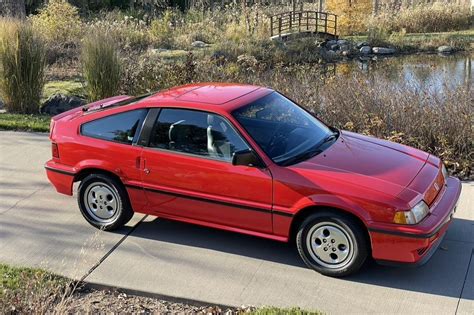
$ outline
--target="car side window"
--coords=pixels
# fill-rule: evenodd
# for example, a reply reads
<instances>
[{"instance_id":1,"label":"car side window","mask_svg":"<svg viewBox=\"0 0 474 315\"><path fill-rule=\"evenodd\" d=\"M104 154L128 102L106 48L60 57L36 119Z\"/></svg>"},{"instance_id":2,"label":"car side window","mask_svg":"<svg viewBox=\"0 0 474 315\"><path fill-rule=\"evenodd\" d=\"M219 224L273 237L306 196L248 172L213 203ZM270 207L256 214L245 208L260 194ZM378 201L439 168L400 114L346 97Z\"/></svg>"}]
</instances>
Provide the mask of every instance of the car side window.
<instances>
[{"instance_id":1,"label":"car side window","mask_svg":"<svg viewBox=\"0 0 474 315\"><path fill-rule=\"evenodd\" d=\"M125 144L131 144L138 138L143 121L147 113L147 109L139 109L125 112L109 116L85 123L81 127L81 133L82 135L105 140L117 142Z\"/></svg>"},{"instance_id":2,"label":"car side window","mask_svg":"<svg viewBox=\"0 0 474 315\"><path fill-rule=\"evenodd\" d=\"M234 152L250 148L245 142L225 119L218 115L210 113L198 111L181 109L162 109L159 115L150 138L150 147L191 154L227 161L231 161Z\"/></svg>"}]
</instances>

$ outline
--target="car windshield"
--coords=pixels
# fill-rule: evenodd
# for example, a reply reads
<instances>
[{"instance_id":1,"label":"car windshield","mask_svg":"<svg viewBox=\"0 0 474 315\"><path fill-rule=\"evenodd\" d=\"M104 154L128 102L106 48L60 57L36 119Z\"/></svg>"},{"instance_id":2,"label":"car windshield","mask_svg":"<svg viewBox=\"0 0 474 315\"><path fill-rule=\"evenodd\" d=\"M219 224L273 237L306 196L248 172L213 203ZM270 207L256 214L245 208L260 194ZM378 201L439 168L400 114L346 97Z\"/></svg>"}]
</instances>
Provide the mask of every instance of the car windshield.
<instances>
[{"instance_id":1,"label":"car windshield","mask_svg":"<svg viewBox=\"0 0 474 315\"><path fill-rule=\"evenodd\" d=\"M277 92L273 92L236 110L232 114L237 120L270 158L277 164L286 166L300 162L309 158L321 152L330 145L337 139L339 132L331 129L310 114L290 100Z\"/></svg>"}]
</instances>

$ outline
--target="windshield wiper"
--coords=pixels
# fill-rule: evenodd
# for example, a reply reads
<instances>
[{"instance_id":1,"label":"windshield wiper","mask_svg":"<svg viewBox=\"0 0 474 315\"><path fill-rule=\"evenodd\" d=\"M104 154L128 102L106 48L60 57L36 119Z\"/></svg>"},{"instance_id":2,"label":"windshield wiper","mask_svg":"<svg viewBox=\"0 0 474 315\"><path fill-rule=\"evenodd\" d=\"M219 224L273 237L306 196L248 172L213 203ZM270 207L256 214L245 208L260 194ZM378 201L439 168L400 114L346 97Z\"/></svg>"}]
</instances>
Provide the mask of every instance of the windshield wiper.
<instances>
[{"instance_id":1,"label":"windshield wiper","mask_svg":"<svg viewBox=\"0 0 474 315\"><path fill-rule=\"evenodd\" d=\"M280 163L280 165L285 166L295 164L308 159L322 152L323 150L322 148L324 144L332 141L338 138L340 132L336 131L331 134L322 140L321 142L311 149L302 153L289 158Z\"/></svg>"},{"instance_id":2,"label":"windshield wiper","mask_svg":"<svg viewBox=\"0 0 474 315\"><path fill-rule=\"evenodd\" d=\"M318 148L318 149L309 150L302 153L289 158L283 161L280 165L285 166L295 164L308 159L322 152L322 150Z\"/></svg>"},{"instance_id":3,"label":"windshield wiper","mask_svg":"<svg viewBox=\"0 0 474 315\"><path fill-rule=\"evenodd\" d=\"M318 148L320 147L326 143L327 143L335 139L337 139L337 138L339 134L338 132L335 132L325 138L323 140L318 146Z\"/></svg>"}]
</instances>

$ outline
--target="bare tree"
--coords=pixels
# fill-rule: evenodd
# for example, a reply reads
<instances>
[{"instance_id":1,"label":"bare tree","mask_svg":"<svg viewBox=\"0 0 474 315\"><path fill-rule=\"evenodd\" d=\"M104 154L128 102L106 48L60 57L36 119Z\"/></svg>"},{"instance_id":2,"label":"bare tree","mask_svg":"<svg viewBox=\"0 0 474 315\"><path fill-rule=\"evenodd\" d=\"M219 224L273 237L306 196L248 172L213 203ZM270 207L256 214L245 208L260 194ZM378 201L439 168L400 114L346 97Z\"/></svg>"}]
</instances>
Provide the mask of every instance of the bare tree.
<instances>
[{"instance_id":1,"label":"bare tree","mask_svg":"<svg viewBox=\"0 0 474 315\"><path fill-rule=\"evenodd\" d=\"M25 0L0 0L0 16L10 16L20 18L24 18L26 15Z\"/></svg>"}]
</instances>

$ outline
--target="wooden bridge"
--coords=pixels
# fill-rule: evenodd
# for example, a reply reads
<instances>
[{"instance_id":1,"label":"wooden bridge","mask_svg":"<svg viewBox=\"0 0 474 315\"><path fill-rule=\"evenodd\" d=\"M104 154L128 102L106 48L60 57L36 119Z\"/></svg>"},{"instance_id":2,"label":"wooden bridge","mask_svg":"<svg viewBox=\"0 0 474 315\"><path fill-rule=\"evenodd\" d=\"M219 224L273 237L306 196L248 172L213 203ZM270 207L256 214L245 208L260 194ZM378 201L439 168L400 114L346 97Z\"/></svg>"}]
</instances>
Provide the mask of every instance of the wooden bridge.
<instances>
[{"instance_id":1,"label":"wooden bridge","mask_svg":"<svg viewBox=\"0 0 474 315\"><path fill-rule=\"evenodd\" d=\"M271 38L274 39L285 39L300 34L302 35L307 34L317 35L325 39L337 39L337 15L331 13L316 11L302 11L293 11L281 13L270 16Z\"/></svg>"}]
</instances>

